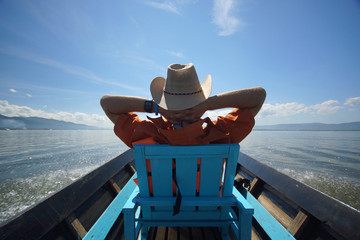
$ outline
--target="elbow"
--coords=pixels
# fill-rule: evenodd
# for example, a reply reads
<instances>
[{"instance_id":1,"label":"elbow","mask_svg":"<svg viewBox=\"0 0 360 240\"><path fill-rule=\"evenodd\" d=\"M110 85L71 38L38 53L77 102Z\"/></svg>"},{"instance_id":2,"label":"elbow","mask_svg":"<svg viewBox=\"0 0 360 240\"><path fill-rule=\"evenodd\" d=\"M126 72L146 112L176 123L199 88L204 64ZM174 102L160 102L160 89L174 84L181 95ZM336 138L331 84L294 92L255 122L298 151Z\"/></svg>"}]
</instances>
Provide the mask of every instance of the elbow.
<instances>
[{"instance_id":1,"label":"elbow","mask_svg":"<svg viewBox=\"0 0 360 240\"><path fill-rule=\"evenodd\" d=\"M267 94L265 89L261 87L259 87L260 95L260 97L262 101L262 103L265 101L266 97Z\"/></svg>"},{"instance_id":2,"label":"elbow","mask_svg":"<svg viewBox=\"0 0 360 240\"><path fill-rule=\"evenodd\" d=\"M258 102L261 106L263 104L266 98L266 96L267 94L265 89L261 87L257 87L255 88L256 94L256 96L258 100Z\"/></svg>"},{"instance_id":3,"label":"elbow","mask_svg":"<svg viewBox=\"0 0 360 240\"><path fill-rule=\"evenodd\" d=\"M104 111L108 108L109 104L110 95L104 95L100 100L100 104Z\"/></svg>"}]
</instances>

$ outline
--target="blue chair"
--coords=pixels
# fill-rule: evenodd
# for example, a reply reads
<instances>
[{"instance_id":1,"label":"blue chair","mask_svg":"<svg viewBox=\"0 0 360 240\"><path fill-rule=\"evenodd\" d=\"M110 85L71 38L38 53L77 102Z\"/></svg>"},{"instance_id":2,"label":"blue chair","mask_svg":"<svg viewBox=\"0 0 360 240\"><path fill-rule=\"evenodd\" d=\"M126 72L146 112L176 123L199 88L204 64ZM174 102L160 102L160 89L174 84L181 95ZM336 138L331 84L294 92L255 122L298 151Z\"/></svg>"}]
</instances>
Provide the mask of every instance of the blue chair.
<instances>
[{"instance_id":1,"label":"blue chair","mask_svg":"<svg viewBox=\"0 0 360 240\"><path fill-rule=\"evenodd\" d=\"M134 145L134 153L139 187L137 196L131 201L127 201L123 209L125 226L125 239L135 239L141 228L141 238L146 239L149 228L153 226L218 226L223 239L229 239L229 231L232 231L236 239L251 239L251 233L252 217L254 210L248 202L233 186L239 150L239 144L215 144L213 145L186 146L152 145ZM237 215L232 207L238 208Z\"/></svg>"}]
</instances>

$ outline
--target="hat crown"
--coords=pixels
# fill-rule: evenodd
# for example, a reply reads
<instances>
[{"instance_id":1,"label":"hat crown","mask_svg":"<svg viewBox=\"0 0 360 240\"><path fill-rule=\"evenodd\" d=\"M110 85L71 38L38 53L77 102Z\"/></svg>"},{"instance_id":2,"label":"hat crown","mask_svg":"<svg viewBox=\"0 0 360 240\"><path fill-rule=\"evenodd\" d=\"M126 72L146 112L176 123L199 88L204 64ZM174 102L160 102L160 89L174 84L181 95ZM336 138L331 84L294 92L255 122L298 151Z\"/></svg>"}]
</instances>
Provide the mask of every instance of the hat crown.
<instances>
[{"instance_id":1,"label":"hat crown","mask_svg":"<svg viewBox=\"0 0 360 240\"><path fill-rule=\"evenodd\" d=\"M179 64L173 64L168 67L167 76L165 87L164 91L171 94L190 94L202 90L196 71L194 65L191 63L185 65Z\"/></svg>"},{"instance_id":2,"label":"hat crown","mask_svg":"<svg viewBox=\"0 0 360 240\"><path fill-rule=\"evenodd\" d=\"M185 65L179 64L172 64L168 66L167 75L166 79L162 77L157 77L153 79L150 86L150 90L154 101L162 108L169 110L181 110L190 108L206 100L209 96L211 92L211 88L212 82L210 74L206 77L202 84L200 84L194 65L191 63Z\"/></svg>"}]
</instances>

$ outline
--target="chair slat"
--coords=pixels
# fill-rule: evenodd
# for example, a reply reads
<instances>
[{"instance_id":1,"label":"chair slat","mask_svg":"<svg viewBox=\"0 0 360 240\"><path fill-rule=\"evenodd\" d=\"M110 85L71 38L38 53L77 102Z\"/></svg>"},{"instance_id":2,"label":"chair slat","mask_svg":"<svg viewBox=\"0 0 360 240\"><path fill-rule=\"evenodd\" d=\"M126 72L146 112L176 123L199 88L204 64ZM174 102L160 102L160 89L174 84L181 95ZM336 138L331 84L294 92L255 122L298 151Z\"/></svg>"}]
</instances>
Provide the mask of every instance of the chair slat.
<instances>
[{"instance_id":1,"label":"chair slat","mask_svg":"<svg viewBox=\"0 0 360 240\"><path fill-rule=\"evenodd\" d=\"M173 189L172 186L172 160L171 158L165 159L161 159L151 158L150 161L151 165L153 186L154 192L154 196L172 196Z\"/></svg>"},{"instance_id":2,"label":"chair slat","mask_svg":"<svg viewBox=\"0 0 360 240\"><path fill-rule=\"evenodd\" d=\"M185 196L194 196L196 193L196 187L197 165L197 158L188 159L182 158L177 158L176 161L176 175L179 176L187 176L176 179L181 190L182 195Z\"/></svg>"},{"instance_id":3,"label":"chair slat","mask_svg":"<svg viewBox=\"0 0 360 240\"><path fill-rule=\"evenodd\" d=\"M220 182L221 178L222 166L223 162L222 158L202 158L201 161L200 182L200 196L218 196L219 192Z\"/></svg>"},{"instance_id":4,"label":"chair slat","mask_svg":"<svg viewBox=\"0 0 360 240\"><path fill-rule=\"evenodd\" d=\"M153 189L154 193L153 194L154 197L167 196L172 196L173 192L172 167L172 158L164 159L151 158L150 160L152 173ZM172 211L172 207L155 207L152 212L157 211Z\"/></svg>"},{"instance_id":5,"label":"chair slat","mask_svg":"<svg viewBox=\"0 0 360 240\"><path fill-rule=\"evenodd\" d=\"M239 152L239 145L230 145L229 148L229 154L228 158L226 162L226 166L225 173L223 191L223 196L228 196L232 195L233 187L235 176L236 173L235 172L237 164L237 160ZM231 159L236 159L236 161L231 161Z\"/></svg>"}]
</instances>

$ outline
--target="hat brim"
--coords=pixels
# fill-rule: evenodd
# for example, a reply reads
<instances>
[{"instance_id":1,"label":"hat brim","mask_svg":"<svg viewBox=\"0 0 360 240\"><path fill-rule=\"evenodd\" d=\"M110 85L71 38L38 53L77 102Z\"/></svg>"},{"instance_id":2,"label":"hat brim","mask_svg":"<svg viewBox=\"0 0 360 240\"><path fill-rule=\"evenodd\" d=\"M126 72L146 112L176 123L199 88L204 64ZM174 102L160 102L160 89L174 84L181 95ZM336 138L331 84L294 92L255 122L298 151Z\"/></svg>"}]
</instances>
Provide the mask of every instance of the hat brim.
<instances>
[{"instance_id":1,"label":"hat brim","mask_svg":"<svg viewBox=\"0 0 360 240\"><path fill-rule=\"evenodd\" d=\"M212 87L212 79L210 74L205 79L201 85L202 91L199 93L191 95L172 95L164 94L164 88L166 80L162 77L157 77L152 80L150 87L150 89L153 99L161 108L169 110L182 110L187 109L193 107L206 100L210 96Z\"/></svg>"}]
</instances>

